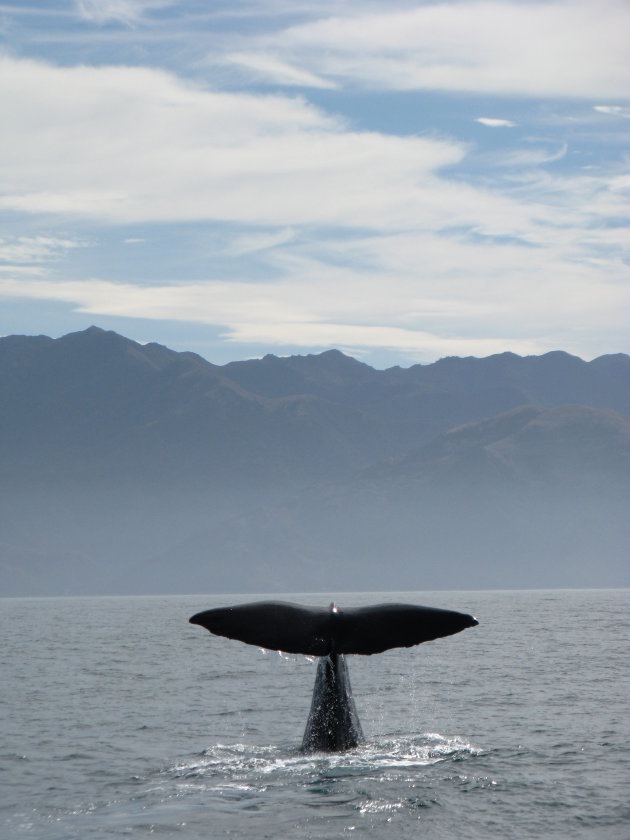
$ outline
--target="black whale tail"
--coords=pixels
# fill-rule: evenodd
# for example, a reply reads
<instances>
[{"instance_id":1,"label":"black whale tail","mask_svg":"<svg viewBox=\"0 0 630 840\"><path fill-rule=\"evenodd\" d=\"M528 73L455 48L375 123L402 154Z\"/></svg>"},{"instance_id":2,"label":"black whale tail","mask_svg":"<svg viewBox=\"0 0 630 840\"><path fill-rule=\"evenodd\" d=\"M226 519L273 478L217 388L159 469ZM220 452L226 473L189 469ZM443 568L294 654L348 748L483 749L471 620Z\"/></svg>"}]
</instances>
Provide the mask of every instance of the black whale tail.
<instances>
[{"instance_id":1,"label":"black whale tail","mask_svg":"<svg viewBox=\"0 0 630 840\"><path fill-rule=\"evenodd\" d=\"M352 694L345 654L375 654L394 647L408 647L437 638L454 634L479 623L473 616L453 611L405 604L383 604L367 607L339 610L333 603L330 608L306 607L290 603L266 601L213 609L192 616L189 622L205 627L212 633L264 648L321 657L317 669L310 712L301 748L306 751L339 751L357 746L364 739Z\"/></svg>"},{"instance_id":2,"label":"black whale tail","mask_svg":"<svg viewBox=\"0 0 630 840\"><path fill-rule=\"evenodd\" d=\"M207 610L191 617L190 622L204 627L214 634L226 637L267 649L323 657L333 654L376 654L395 647L410 647L427 641L454 634L479 623L472 615L449 610L406 604L384 604L340 610L334 604L330 608L308 607L277 601L264 601Z\"/></svg>"}]
</instances>

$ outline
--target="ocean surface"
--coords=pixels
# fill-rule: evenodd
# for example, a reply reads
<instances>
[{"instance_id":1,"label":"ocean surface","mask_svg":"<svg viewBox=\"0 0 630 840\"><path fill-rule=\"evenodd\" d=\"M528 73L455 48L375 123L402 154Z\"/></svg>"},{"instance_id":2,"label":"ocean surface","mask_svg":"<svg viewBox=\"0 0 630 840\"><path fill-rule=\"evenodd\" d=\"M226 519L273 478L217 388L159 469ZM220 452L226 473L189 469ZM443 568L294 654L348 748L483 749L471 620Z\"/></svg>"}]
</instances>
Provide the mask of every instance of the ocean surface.
<instances>
[{"instance_id":1,"label":"ocean surface","mask_svg":"<svg viewBox=\"0 0 630 840\"><path fill-rule=\"evenodd\" d=\"M187 621L195 611L250 599L242 596L0 599L0 837L5 838L102 838L159 836L185 838L322 838L366 836L381 838L630 838L630 590L557 591L341 594L280 596L284 599L326 605L334 598L341 606L400 600L473 612L481 623L459 635L370 657L348 657L354 695L367 741L362 747L341 755L304 755L298 750L309 709L316 664L305 657L280 655L216 637Z\"/></svg>"}]
</instances>

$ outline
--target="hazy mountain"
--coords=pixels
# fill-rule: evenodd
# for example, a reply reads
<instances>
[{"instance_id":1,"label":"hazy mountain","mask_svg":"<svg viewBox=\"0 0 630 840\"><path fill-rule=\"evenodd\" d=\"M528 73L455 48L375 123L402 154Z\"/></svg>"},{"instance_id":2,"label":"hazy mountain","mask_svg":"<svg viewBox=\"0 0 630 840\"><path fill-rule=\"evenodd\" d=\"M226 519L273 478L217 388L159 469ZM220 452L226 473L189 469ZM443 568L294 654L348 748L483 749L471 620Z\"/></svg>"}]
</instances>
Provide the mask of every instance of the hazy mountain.
<instances>
[{"instance_id":1,"label":"hazy mountain","mask_svg":"<svg viewBox=\"0 0 630 840\"><path fill-rule=\"evenodd\" d=\"M286 358L270 357L218 367L191 353L177 353L155 344L142 345L94 327L62 338L11 336L0 340L0 593L81 592L322 589L538 585L616 585L630 582L624 547L628 545L630 356L605 356L588 363L561 352L523 358L508 353L483 359L444 359L432 365L378 371L337 351Z\"/></svg>"},{"instance_id":2,"label":"hazy mountain","mask_svg":"<svg viewBox=\"0 0 630 840\"><path fill-rule=\"evenodd\" d=\"M312 486L282 505L260 504L254 511L242 512L188 539L178 550L187 557L188 589L202 591L211 587L207 558L231 557L232 569L241 568L258 590L268 581L273 589L329 590L334 580L340 589L399 589L629 585L628 547L630 543L630 418L612 411L576 406L542 409L525 406L490 420L459 427L405 457L374 466L345 481ZM167 553L155 565L167 579Z\"/></svg>"},{"instance_id":3,"label":"hazy mountain","mask_svg":"<svg viewBox=\"0 0 630 840\"><path fill-rule=\"evenodd\" d=\"M156 481L222 486L257 481L265 484L309 473L312 477L340 474L365 460L363 453L380 444L379 435L351 405L335 407L311 394L297 394L271 400L246 391L215 366L190 353L177 353L155 344L140 345L111 332L92 328L60 339L11 337L0 340L0 391L2 395L0 455L5 476L10 474L16 483L44 480L84 480L89 482Z\"/></svg>"},{"instance_id":4,"label":"hazy mountain","mask_svg":"<svg viewBox=\"0 0 630 840\"><path fill-rule=\"evenodd\" d=\"M226 365L223 370L234 382L261 396L273 397L307 393L360 410L384 426L392 450L401 453L417 443L428 441L452 426L493 416L521 405L556 406L566 404L580 404L613 409L630 415L630 357L622 354L603 356L589 363L563 352L553 352L537 357L520 357L509 352L485 358L445 358L433 364L377 371L334 350L322 354L281 358L269 355L262 359Z\"/></svg>"}]
</instances>

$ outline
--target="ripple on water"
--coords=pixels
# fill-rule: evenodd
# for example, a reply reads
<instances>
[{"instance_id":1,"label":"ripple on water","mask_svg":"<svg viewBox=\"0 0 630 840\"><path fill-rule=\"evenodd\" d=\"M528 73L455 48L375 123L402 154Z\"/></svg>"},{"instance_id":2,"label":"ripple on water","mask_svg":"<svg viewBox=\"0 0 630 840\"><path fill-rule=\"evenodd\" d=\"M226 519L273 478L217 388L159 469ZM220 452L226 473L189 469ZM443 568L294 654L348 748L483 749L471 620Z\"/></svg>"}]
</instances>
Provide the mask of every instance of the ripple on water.
<instances>
[{"instance_id":1,"label":"ripple on water","mask_svg":"<svg viewBox=\"0 0 630 840\"><path fill-rule=\"evenodd\" d=\"M410 772L443 762L479 755L483 751L461 738L444 736L438 733L426 733L419 736L380 738L344 753L317 753L305 754L294 748L284 748L272 745L216 744L200 754L159 771L163 781L170 779L176 784L179 794L200 789L261 790L271 786L301 783L313 791L322 786L328 791L330 786L345 779L382 779L390 781L399 777L406 778Z\"/></svg>"}]
</instances>

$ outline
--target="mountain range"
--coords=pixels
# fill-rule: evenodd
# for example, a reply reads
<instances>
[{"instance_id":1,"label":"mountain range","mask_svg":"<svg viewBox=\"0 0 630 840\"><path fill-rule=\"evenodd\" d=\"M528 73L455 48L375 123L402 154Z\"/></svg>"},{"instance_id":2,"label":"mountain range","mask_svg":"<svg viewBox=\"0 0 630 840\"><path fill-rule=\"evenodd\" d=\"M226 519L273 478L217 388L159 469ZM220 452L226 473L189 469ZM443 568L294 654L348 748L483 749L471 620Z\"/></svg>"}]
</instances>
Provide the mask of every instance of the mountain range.
<instances>
[{"instance_id":1,"label":"mountain range","mask_svg":"<svg viewBox=\"0 0 630 840\"><path fill-rule=\"evenodd\" d=\"M263 358L217 366L192 353L178 353L156 344L143 345L93 326L61 338L11 336L0 338L0 594L9 595L191 592L260 592L571 586L630 585L630 356L616 353L587 362L563 352L527 357L506 353L485 358L445 358L433 364L377 370L334 349L317 355Z\"/></svg>"}]
</instances>

